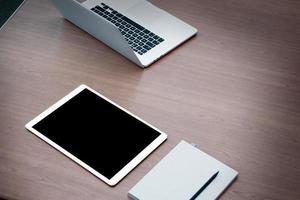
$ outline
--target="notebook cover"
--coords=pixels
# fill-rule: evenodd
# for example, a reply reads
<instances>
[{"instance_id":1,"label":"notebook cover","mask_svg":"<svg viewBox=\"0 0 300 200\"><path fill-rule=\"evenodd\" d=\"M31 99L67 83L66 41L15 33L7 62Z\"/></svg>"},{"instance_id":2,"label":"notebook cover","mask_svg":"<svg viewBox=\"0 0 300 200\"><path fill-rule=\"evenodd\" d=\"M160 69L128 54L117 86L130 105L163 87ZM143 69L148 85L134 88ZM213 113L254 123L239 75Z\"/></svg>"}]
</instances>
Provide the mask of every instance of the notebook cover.
<instances>
[{"instance_id":1,"label":"notebook cover","mask_svg":"<svg viewBox=\"0 0 300 200\"><path fill-rule=\"evenodd\" d=\"M146 175L129 191L128 196L135 200L188 200L200 189L215 172L219 171L218 176L213 181L197 198L197 200L204 200L216 199L228 186L235 179L238 174L236 171L193 146L184 141L182 141L173 149Z\"/></svg>"}]
</instances>

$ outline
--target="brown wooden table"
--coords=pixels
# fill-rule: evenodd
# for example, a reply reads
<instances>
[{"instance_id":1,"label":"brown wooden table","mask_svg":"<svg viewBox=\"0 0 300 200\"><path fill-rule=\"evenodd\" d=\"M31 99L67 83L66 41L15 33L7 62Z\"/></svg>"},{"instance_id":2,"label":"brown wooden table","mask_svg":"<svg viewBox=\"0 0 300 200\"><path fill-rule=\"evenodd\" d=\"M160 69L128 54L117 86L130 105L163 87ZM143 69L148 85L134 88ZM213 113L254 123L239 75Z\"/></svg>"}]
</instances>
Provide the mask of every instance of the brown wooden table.
<instances>
[{"instance_id":1,"label":"brown wooden table","mask_svg":"<svg viewBox=\"0 0 300 200\"><path fill-rule=\"evenodd\" d=\"M107 200L128 199L127 191L135 184L182 139L199 144L199 148L239 171L239 177L220 199L235 200L282 199L295 200L300 199L300 1L288 0L249 1L233 0L216 1L208 0L154 0L153 3L196 27L199 31L198 35L145 70L141 69L86 33L62 18L48 0L28 0L15 16L0 33L0 197L7 199L103 199ZM115 187L109 187L101 181L41 140L25 130L23 125L83 82L168 134L168 140Z\"/></svg>"}]
</instances>

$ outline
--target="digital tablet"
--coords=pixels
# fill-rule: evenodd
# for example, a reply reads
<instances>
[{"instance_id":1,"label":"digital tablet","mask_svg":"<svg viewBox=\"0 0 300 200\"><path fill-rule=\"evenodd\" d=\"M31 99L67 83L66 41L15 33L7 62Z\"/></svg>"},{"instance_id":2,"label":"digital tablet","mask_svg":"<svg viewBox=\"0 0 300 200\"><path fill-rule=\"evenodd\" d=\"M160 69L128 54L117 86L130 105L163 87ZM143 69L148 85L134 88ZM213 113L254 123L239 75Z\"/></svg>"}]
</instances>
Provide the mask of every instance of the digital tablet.
<instances>
[{"instance_id":1,"label":"digital tablet","mask_svg":"<svg viewBox=\"0 0 300 200\"><path fill-rule=\"evenodd\" d=\"M81 85L24 126L30 131L77 163L100 179L112 186L116 184L166 139L167 135L153 126L138 117L87 86Z\"/></svg>"}]
</instances>

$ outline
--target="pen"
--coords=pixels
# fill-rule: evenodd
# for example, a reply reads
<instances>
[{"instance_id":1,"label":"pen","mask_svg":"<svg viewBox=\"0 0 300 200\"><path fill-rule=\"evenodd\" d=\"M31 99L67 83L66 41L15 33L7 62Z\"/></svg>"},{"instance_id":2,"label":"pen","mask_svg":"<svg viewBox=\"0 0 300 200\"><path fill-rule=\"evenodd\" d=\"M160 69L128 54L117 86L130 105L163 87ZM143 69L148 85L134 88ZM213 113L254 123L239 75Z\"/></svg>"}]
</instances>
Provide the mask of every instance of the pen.
<instances>
[{"instance_id":1,"label":"pen","mask_svg":"<svg viewBox=\"0 0 300 200\"><path fill-rule=\"evenodd\" d=\"M189 199L191 200L195 200L200 193L215 179L219 172L220 171L216 172L203 186Z\"/></svg>"}]
</instances>

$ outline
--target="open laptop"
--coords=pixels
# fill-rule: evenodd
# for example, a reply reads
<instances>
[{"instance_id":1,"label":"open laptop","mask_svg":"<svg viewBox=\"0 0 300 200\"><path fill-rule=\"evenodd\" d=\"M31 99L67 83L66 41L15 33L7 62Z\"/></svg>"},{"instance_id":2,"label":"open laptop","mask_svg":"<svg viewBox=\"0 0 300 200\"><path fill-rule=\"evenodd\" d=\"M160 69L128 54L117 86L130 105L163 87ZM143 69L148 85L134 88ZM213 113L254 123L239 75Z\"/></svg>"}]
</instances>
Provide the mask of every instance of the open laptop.
<instances>
[{"instance_id":1,"label":"open laptop","mask_svg":"<svg viewBox=\"0 0 300 200\"><path fill-rule=\"evenodd\" d=\"M149 2L144 0L88 0L79 2L75 0L51 0L65 18L103 42L141 67L146 67L197 33L196 29L177 18L158 8Z\"/></svg>"}]
</instances>

